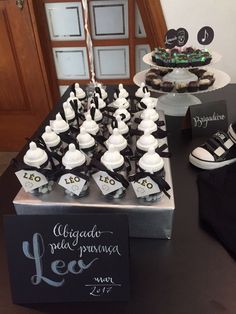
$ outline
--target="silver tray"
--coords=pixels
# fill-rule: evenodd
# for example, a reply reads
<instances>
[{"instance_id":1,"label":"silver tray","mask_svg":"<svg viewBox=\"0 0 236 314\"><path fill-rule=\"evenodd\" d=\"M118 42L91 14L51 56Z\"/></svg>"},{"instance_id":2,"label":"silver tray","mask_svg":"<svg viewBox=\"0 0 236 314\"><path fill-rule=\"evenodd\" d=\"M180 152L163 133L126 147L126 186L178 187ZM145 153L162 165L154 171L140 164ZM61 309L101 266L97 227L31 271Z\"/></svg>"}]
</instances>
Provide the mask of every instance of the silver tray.
<instances>
[{"instance_id":1,"label":"silver tray","mask_svg":"<svg viewBox=\"0 0 236 314\"><path fill-rule=\"evenodd\" d=\"M174 200L173 187L171 175L170 162L168 158L164 158L166 176L166 180L172 189L169 191L170 200L164 193L160 200L153 203L142 203L136 196L131 186L128 187L125 198L114 200L107 200L101 193L93 179L90 182L90 192L88 196L83 198L75 198L65 195L64 189L56 184L54 190L49 194L38 196L28 193L21 189L13 201L17 214L22 215L34 214L37 215L51 215L85 213L122 213L128 215L129 225L129 233L131 237L152 238L156 238L171 239L173 217L175 205ZM164 120L164 112L158 111L161 120ZM167 138L159 140L160 144L167 143Z\"/></svg>"}]
</instances>

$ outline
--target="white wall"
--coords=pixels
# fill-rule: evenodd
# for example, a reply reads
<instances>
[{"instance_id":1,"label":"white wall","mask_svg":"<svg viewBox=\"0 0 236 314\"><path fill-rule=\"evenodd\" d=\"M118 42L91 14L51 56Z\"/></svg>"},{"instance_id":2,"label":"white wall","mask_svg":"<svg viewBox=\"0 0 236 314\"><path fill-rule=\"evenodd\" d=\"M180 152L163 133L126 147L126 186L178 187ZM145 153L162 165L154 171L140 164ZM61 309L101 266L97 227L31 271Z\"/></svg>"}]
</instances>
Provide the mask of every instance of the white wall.
<instances>
[{"instance_id":1,"label":"white wall","mask_svg":"<svg viewBox=\"0 0 236 314\"><path fill-rule=\"evenodd\" d=\"M162 6L168 29L172 28L177 29L180 27L186 28L189 33L189 39L187 45L190 46L200 47L197 40L197 33L201 27L209 25L214 29L215 37L212 43L208 46L205 46L210 50L214 50L221 54L222 58L220 62L214 65L215 68L225 71L231 76L231 82L236 83L236 0L197 0L196 2L191 0L161 0Z\"/></svg>"}]
</instances>

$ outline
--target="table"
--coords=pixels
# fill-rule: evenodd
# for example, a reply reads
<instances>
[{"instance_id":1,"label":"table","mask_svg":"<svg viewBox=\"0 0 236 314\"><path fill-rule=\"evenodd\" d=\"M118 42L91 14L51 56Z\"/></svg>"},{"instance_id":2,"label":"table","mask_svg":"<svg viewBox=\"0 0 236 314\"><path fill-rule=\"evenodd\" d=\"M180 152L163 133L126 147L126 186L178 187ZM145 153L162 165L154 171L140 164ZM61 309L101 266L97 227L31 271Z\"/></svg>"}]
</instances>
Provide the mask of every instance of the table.
<instances>
[{"instance_id":1,"label":"table","mask_svg":"<svg viewBox=\"0 0 236 314\"><path fill-rule=\"evenodd\" d=\"M204 139L200 138L192 139L182 134L180 129L183 118L167 117L167 121L169 133L169 146L172 153L171 162L176 207L172 240L142 239L130 239L130 276L131 282L130 301L121 303L85 303L32 305L22 306L12 304L9 283L2 224L2 214L15 214L12 202L20 187L11 165L0 178L0 209L1 213L0 240L1 253L0 266L0 313L4 314L49 313L95 313L112 314L123 313L136 314L140 313L151 314L203 314L236 313L236 263L219 243L200 227L198 219L198 192L196 182L197 175L201 170L192 167L188 162L188 155L194 147L202 143ZM236 121L236 86L232 84L221 90L201 95L201 101L212 101L226 98L228 108L229 122ZM57 104L53 112L45 120L37 130L41 130L50 117L54 117L59 104ZM21 158L26 148L25 146L17 157ZM133 91L135 87L129 87L129 90ZM60 102L67 98L68 93Z\"/></svg>"}]
</instances>

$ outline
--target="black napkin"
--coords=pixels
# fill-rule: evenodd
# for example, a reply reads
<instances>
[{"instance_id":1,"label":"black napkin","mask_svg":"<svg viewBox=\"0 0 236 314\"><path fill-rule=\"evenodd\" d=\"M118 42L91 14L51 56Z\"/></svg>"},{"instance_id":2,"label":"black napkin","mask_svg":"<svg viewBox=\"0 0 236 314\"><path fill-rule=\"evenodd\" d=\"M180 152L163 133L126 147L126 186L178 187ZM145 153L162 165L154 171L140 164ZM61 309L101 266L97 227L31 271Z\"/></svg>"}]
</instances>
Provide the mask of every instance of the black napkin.
<instances>
[{"instance_id":1,"label":"black napkin","mask_svg":"<svg viewBox=\"0 0 236 314\"><path fill-rule=\"evenodd\" d=\"M224 246L235 259L236 257L236 163L214 170L202 172L198 177L199 201L199 215L201 226L208 229Z\"/></svg>"}]
</instances>

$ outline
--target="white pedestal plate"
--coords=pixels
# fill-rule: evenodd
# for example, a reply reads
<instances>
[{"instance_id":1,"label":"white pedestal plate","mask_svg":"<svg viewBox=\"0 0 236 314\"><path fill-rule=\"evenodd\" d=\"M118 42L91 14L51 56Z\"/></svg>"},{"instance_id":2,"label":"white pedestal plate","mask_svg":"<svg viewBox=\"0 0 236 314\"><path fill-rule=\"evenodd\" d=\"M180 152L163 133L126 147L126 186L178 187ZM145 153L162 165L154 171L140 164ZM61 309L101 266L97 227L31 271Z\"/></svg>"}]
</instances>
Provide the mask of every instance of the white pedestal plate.
<instances>
[{"instance_id":1,"label":"white pedestal plate","mask_svg":"<svg viewBox=\"0 0 236 314\"><path fill-rule=\"evenodd\" d=\"M210 72L214 73L215 81L213 85L206 90L199 91L192 93L183 93L171 92L167 93L160 90L155 90L149 86L149 90L159 93L165 94L158 98L157 105L157 109L164 111L166 115L175 116L184 116L189 106L201 103L200 99L195 96L197 94L213 91L217 89L222 88L227 85L230 81L230 76L226 73L222 71L206 66L197 68L207 68ZM194 67L190 67L186 68L169 68L174 70L163 77L163 81L180 82L188 82L192 81L197 80L197 76L188 70ZM134 76L133 80L136 85L140 86L142 82L145 82L145 77L148 70L143 71L139 72ZM157 68L164 68L157 65L152 61L152 56L153 52L147 54L143 57L143 61L147 64ZM212 53L212 60L211 64L217 63L221 58L219 54L215 52Z\"/></svg>"}]
</instances>

